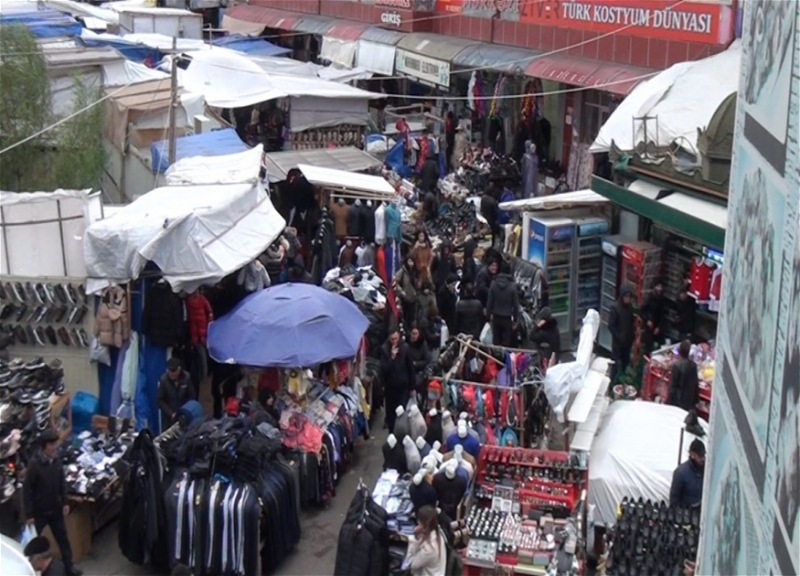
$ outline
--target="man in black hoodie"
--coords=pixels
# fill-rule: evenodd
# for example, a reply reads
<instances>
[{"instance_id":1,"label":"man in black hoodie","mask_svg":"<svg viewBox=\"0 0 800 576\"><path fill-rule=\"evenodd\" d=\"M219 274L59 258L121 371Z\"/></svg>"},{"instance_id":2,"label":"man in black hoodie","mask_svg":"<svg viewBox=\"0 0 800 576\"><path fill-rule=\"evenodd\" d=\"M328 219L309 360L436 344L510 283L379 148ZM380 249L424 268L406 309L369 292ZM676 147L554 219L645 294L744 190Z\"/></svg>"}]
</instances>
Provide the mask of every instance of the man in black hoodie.
<instances>
[{"instance_id":1,"label":"man in black hoodie","mask_svg":"<svg viewBox=\"0 0 800 576\"><path fill-rule=\"evenodd\" d=\"M680 289L676 304L678 320L675 327L679 334L680 338L693 339L696 325L696 301L689 295L685 286Z\"/></svg>"},{"instance_id":2,"label":"man in black hoodie","mask_svg":"<svg viewBox=\"0 0 800 576\"><path fill-rule=\"evenodd\" d=\"M70 512L67 500L67 489L61 460L56 454L58 437L52 430L45 430L40 437L42 449L27 466L23 489L24 510L28 523L34 525L38 534L41 534L45 527L49 526L60 551L66 573L70 576L78 576L82 573L72 565L72 553L65 522L65 516Z\"/></svg>"},{"instance_id":3,"label":"man in black hoodie","mask_svg":"<svg viewBox=\"0 0 800 576\"><path fill-rule=\"evenodd\" d=\"M475 294L485 309L487 307L489 291L493 282L499 271L500 265L499 261L493 258L488 260L486 265L479 270L476 276L475 285Z\"/></svg>"},{"instance_id":4,"label":"man in black hoodie","mask_svg":"<svg viewBox=\"0 0 800 576\"><path fill-rule=\"evenodd\" d=\"M493 281L489 291L486 308L486 313L490 320L493 338L493 344L503 346L512 346L513 331L519 317L519 299L516 285L512 277L505 273L500 273Z\"/></svg>"},{"instance_id":5,"label":"man in black hoodie","mask_svg":"<svg viewBox=\"0 0 800 576\"><path fill-rule=\"evenodd\" d=\"M663 342L663 331L666 315L666 299L664 295L664 285L662 280L659 279L654 282L652 291L645 301L640 311L642 322L642 352L647 355L654 349L655 345Z\"/></svg>"},{"instance_id":6,"label":"man in black hoodie","mask_svg":"<svg viewBox=\"0 0 800 576\"><path fill-rule=\"evenodd\" d=\"M471 335L478 341L484 325L483 304L475 297L473 285L468 282L462 284L461 293L461 297L456 306L456 316L455 325L451 332L452 335L462 334Z\"/></svg>"},{"instance_id":7,"label":"man in black hoodie","mask_svg":"<svg viewBox=\"0 0 800 576\"><path fill-rule=\"evenodd\" d=\"M485 218L491 231L491 238L492 246L494 246L496 240L499 236L500 229L498 221L499 216L499 212L496 189L494 183L490 182L487 190L481 198L480 211L481 215Z\"/></svg>"},{"instance_id":8,"label":"man in black hoodie","mask_svg":"<svg viewBox=\"0 0 800 576\"><path fill-rule=\"evenodd\" d=\"M608 327L612 337L612 358L615 363L612 369L611 381L613 385L617 374L625 371L630 361L630 357L635 335L635 321L631 293L627 286L622 286L618 299L610 309Z\"/></svg>"},{"instance_id":9,"label":"man in black hoodie","mask_svg":"<svg viewBox=\"0 0 800 576\"><path fill-rule=\"evenodd\" d=\"M455 328L456 318L455 320L457 302L458 298L456 292L456 287L458 283L458 278L455 274L451 274L446 280L444 284L437 290L437 304L439 315L444 321L451 333Z\"/></svg>"},{"instance_id":10,"label":"man in black hoodie","mask_svg":"<svg viewBox=\"0 0 800 576\"><path fill-rule=\"evenodd\" d=\"M462 274L461 278L462 282L467 282L475 284L478 270L478 265L474 258L475 242L471 237L468 237L464 244L464 253L462 265Z\"/></svg>"},{"instance_id":11,"label":"man in black hoodie","mask_svg":"<svg viewBox=\"0 0 800 576\"><path fill-rule=\"evenodd\" d=\"M408 345L402 341L399 331L395 329L390 333L388 338L381 350L381 371L385 392L386 424L390 432L393 433L396 416L396 407L405 406L408 402L409 396L415 384L415 372Z\"/></svg>"},{"instance_id":12,"label":"man in black hoodie","mask_svg":"<svg viewBox=\"0 0 800 576\"><path fill-rule=\"evenodd\" d=\"M548 354L555 354L555 363L557 362L561 352L560 337L560 332L557 321L553 316L550 307L543 307L537 315L536 328L531 338L532 341L540 346L546 344L549 348Z\"/></svg>"}]
</instances>

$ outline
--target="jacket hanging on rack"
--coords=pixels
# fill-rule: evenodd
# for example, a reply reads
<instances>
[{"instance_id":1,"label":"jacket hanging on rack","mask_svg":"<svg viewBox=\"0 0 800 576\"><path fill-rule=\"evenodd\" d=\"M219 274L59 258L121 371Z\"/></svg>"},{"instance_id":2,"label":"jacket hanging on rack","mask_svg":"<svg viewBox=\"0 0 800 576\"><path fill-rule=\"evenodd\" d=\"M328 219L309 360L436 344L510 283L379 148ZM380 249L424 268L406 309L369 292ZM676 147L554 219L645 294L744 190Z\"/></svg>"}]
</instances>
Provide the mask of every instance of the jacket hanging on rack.
<instances>
[{"instance_id":1,"label":"jacket hanging on rack","mask_svg":"<svg viewBox=\"0 0 800 576\"><path fill-rule=\"evenodd\" d=\"M340 531L333 576L375 576L385 574L388 568L388 532L386 526L386 511L372 500L371 492L361 482L353 498Z\"/></svg>"}]
</instances>

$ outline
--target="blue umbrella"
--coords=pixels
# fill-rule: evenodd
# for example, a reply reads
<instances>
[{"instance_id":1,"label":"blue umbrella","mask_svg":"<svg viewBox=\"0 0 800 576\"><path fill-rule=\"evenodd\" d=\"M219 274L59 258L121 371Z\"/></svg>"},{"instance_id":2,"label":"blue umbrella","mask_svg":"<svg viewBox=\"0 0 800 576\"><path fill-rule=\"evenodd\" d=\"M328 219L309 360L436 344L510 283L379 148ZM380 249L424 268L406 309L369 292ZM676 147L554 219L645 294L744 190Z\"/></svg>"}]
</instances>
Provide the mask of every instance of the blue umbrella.
<instances>
[{"instance_id":1,"label":"blue umbrella","mask_svg":"<svg viewBox=\"0 0 800 576\"><path fill-rule=\"evenodd\" d=\"M261 367L299 368L312 366L335 359L348 358L355 355L369 322L356 305L344 297L313 285L292 283L278 285L249 295L232 312L209 324L208 344L210 356L218 362Z\"/></svg>"}]
</instances>

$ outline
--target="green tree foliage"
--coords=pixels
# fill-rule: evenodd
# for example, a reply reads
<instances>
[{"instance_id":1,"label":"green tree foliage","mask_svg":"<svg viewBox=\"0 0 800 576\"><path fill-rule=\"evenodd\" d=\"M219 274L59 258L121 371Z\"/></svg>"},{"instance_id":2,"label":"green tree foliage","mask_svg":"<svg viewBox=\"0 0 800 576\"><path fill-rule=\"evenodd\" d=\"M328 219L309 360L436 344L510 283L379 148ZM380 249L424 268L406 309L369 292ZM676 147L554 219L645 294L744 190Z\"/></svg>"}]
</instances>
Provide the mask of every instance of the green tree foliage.
<instances>
[{"instance_id":1,"label":"green tree foliage","mask_svg":"<svg viewBox=\"0 0 800 576\"><path fill-rule=\"evenodd\" d=\"M0 189L14 191L52 190L57 188L76 189L100 187L107 158L103 143L103 130L105 118L105 106L100 104L77 113L102 97L102 88L90 86L75 76L72 105L65 117L78 113L58 126L0 155ZM50 79L46 61L35 38L26 27L18 25L4 26L0 37L0 150L36 134L60 119L53 115Z\"/></svg>"}]
</instances>

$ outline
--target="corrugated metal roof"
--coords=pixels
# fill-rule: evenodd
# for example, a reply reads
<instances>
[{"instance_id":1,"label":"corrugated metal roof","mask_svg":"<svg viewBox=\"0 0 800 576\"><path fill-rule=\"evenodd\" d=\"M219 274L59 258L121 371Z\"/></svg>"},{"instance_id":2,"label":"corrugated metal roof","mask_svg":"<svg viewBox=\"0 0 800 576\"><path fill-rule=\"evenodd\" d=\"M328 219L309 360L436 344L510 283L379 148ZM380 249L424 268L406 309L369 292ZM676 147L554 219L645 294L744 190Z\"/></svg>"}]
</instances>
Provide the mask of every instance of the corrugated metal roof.
<instances>
[{"instance_id":1,"label":"corrugated metal roof","mask_svg":"<svg viewBox=\"0 0 800 576\"><path fill-rule=\"evenodd\" d=\"M363 31L359 38L368 41L391 45L395 45L403 39L408 34L404 33L372 26Z\"/></svg>"},{"instance_id":2,"label":"corrugated metal roof","mask_svg":"<svg viewBox=\"0 0 800 576\"><path fill-rule=\"evenodd\" d=\"M451 62L456 55L463 50L468 47L478 43L476 41L429 33L412 33L406 35L397 45L398 48L433 58L440 61Z\"/></svg>"},{"instance_id":3,"label":"corrugated metal roof","mask_svg":"<svg viewBox=\"0 0 800 576\"><path fill-rule=\"evenodd\" d=\"M533 51L514 47L482 43L467 47L458 53L453 59L452 63L459 66L470 68L488 68L496 71L523 74L526 68L541 52Z\"/></svg>"}]
</instances>

